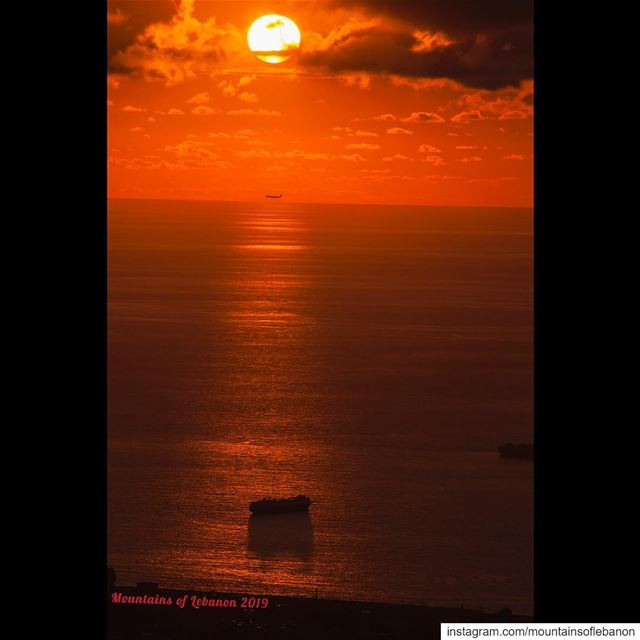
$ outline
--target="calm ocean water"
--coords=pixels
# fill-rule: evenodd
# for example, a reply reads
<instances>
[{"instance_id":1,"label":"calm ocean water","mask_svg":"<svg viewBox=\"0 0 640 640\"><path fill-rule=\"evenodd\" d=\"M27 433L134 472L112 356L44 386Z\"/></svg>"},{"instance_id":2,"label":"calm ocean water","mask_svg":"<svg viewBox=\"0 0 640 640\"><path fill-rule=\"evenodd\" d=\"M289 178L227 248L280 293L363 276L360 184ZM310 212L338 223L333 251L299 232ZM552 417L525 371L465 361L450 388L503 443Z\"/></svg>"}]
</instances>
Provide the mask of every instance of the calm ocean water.
<instances>
[{"instance_id":1,"label":"calm ocean water","mask_svg":"<svg viewBox=\"0 0 640 640\"><path fill-rule=\"evenodd\" d=\"M502 442L532 440L532 212L528 210L291 204L286 202L238 203L115 200L109 204L109 558L121 585L147 580L178 588L211 588L246 592L319 596L495 609L507 605L519 612L532 611L532 464L500 459L494 449ZM248 502L266 495L282 496L305 493L313 499L310 515L249 522Z\"/></svg>"}]
</instances>

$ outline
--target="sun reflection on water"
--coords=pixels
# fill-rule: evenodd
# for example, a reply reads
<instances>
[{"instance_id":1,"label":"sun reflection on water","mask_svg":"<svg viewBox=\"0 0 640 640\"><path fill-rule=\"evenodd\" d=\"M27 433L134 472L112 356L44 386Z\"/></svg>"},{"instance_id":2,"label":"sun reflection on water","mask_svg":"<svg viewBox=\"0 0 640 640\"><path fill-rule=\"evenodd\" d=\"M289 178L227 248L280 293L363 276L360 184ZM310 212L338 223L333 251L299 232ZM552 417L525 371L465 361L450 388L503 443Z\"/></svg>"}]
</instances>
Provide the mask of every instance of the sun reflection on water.
<instances>
[{"instance_id":1,"label":"sun reflection on water","mask_svg":"<svg viewBox=\"0 0 640 640\"><path fill-rule=\"evenodd\" d=\"M315 320L308 303L312 279L306 275L302 260L307 248L304 218L293 219L271 209L263 209L239 221L240 241L233 245L239 264L251 266L238 272L231 288L235 301L225 316L231 342L229 354L239 361L231 363L230 369L239 373L227 381L230 394L236 394L236 405L243 415L242 426L225 436L205 443L200 455L207 451L212 463L219 459L228 461L226 469L216 469L227 495L224 499L233 503L233 528L226 531L226 535L234 535L234 544L242 543L247 560L243 571L238 575L238 564L229 559L229 567L223 568L218 559L216 572L223 575L231 569L235 581L277 583L304 592L313 568L314 548L314 530L308 513L262 518L249 517L248 503L265 496L284 497L305 493L322 503L319 469L326 469L328 453L313 427L318 395L312 389L322 383L320 367L310 364L309 347L315 343ZM301 467L309 471L303 478L300 474ZM211 521L213 528L221 526Z\"/></svg>"}]
</instances>

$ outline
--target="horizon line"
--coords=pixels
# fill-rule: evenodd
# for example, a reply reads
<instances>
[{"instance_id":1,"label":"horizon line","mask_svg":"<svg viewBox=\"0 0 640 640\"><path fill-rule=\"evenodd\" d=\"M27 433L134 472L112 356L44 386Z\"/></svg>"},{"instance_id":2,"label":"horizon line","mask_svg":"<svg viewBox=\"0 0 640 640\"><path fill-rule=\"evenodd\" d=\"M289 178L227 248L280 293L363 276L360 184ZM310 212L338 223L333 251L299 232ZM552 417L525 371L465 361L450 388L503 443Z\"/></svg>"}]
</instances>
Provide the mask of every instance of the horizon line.
<instances>
[{"instance_id":1,"label":"horizon line","mask_svg":"<svg viewBox=\"0 0 640 640\"><path fill-rule=\"evenodd\" d=\"M294 204L358 206L420 207L441 208L494 209L516 209L535 210L534 204L528 205L476 205L454 204L444 205L423 203L419 204L411 203L350 202L329 202L297 200L287 200L286 202ZM250 204L261 201L257 198L254 200L235 200L213 199L183 198L169 198L127 197L117 197L107 196L106 202L118 200L127 201L131 200L138 201L179 202L225 203Z\"/></svg>"}]
</instances>

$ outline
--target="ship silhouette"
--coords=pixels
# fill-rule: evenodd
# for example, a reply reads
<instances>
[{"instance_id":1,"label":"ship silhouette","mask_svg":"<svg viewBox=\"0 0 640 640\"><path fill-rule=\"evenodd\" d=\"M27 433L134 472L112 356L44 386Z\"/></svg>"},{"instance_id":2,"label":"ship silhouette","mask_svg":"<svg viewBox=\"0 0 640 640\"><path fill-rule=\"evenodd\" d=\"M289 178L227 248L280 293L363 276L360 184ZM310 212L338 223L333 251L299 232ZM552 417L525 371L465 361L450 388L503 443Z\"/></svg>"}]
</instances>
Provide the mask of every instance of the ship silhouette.
<instances>
[{"instance_id":1,"label":"ship silhouette","mask_svg":"<svg viewBox=\"0 0 640 640\"><path fill-rule=\"evenodd\" d=\"M268 194L264 197L268 198L277 199L282 198L283 194L275 195Z\"/></svg>"},{"instance_id":2,"label":"ship silhouette","mask_svg":"<svg viewBox=\"0 0 640 640\"><path fill-rule=\"evenodd\" d=\"M297 512L307 512L312 501L306 496L302 494L294 497L284 498L264 498L250 503L249 509L253 515L264 515Z\"/></svg>"}]
</instances>

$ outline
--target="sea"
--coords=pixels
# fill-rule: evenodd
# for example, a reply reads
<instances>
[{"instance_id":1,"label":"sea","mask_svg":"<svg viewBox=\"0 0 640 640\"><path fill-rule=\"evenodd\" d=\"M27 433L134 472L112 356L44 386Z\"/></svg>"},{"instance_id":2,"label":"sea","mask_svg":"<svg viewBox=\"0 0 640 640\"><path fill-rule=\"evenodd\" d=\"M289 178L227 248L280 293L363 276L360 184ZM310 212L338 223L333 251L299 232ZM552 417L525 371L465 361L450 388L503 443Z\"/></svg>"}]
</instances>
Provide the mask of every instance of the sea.
<instances>
[{"instance_id":1,"label":"sea","mask_svg":"<svg viewBox=\"0 0 640 640\"><path fill-rule=\"evenodd\" d=\"M215 590L254 595L286 595L475 608L491 611L507 606L517 613L532 613L533 467L530 461L500 459L496 447L505 442L532 442L532 323L533 211L529 209L290 203L284 199L249 202L110 200L108 207L108 560L121 586L149 580L167 588ZM301 494L311 497L310 513L250 519L249 502L266 496L285 497Z\"/></svg>"}]
</instances>

